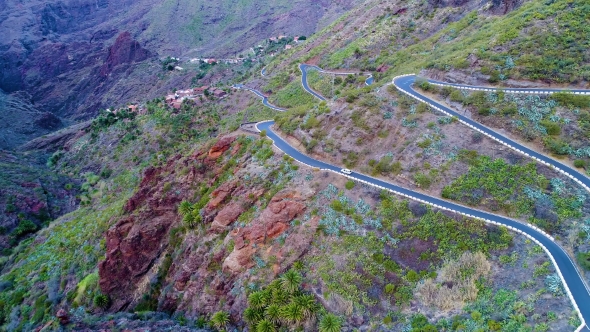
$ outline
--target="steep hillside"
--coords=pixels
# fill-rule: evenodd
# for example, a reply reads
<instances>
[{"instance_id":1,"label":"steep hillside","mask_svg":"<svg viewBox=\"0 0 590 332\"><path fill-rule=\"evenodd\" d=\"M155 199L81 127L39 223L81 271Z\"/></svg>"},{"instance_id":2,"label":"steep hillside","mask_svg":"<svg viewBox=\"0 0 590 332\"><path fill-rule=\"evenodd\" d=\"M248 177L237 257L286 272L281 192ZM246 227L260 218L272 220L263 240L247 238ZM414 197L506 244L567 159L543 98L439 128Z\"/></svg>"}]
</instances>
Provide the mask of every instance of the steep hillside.
<instances>
[{"instance_id":1,"label":"steep hillside","mask_svg":"<svg viewBox=\"0 0 590 332\"><path fill-rule=\"evenodd\" d=\"M368 329L401 330L422 328L448 330L455 326L533 327L568 331L568 320L572 322L571 307L558 285L554 293L544 290L545 280L555 273L540 248L504 229L400 199L334 175L299 165L273 148L267 138L231 132L244 116L242 111L260 103L247 92L238 92L223 100L174 111L158 101L149 102L147 114L106 126L95 126L85 135L73 139L56 165L63 173L85 173L86 183L81 186L81 208L56 220L34 238L22 242L2 262L0 319L7 330L31 330L44 325L51 329L92 330L113 326L124 329L152 328L198 330L206 326L215 330L264 326L316 330L318 325L340 330Z\"/></svg>"},{"instance_id":2,"label":"steep hillside","mask_svg":"<svg viewBox=\"0 0 590 332\"><path fill-rule=\"evenodd\" d=\"M528 159L409 98L388 84L393 76L413 71L447 80L506 85L587 84L587 38L574 44L571 34L587 35L582 22L590 8L567 0L541 1L367 1L350 8L353 2L206 2L176 7L183 2L133 3L126 11L105 2L31 6L13 2L0 5L12 11L3 24L20 17L14 8L48 12L39 34L58 39L56 31L69 32L77 17L66 8L76 8L88 19L76 28L84 33L116 23L129 29L96 35L96 40L80 42L73 32L58 48L55 39L35 49L5 77L15 85L23 74L39 94L29 99L41 113L44 105L66 106L57 91L75 91L82 99L70 101L80 109L96 96L95 109L134 97L141 105L139 112L102 112L90 122L28 142L22 149L53 151L48 163L57 195L75 195L80 208L23 233L14 222L5 229L4 240L0 263L0 328L11 331L130 329L279 331L573 331L581 324L556 271L541 246L507 229L398 197L329 172L299 164L276 148L263 132L258 135L239 128L242 122L275 119L274 130L305 154L424 193L533 224L547 231L578 263L586 279L590 280L590 199L576 184L556 171ZM569 142L577 148L587 145L585 106L573 111L569 96L532 99L438 89L418 80L419 90L475 115L487 124L523 122L526 114L515 115L513 108L548 110L537 124L555 141L562 132L576 134ZM283 49L264 69L249 62L239 66L199 64L177 71L175 60L156 61L157 56L214 51L216 46L234 51L225 44L259 38L256 31L298 20L287 33L300 34L298 25L315 26L327 24L341 8L350 10L304 42ZM223 85L239 77L247 87L257 88L269 95L268 101L289 110L283 113L264 107L251 91L226 88L227 96L204 95L177 105L162 98L166 91L197 83ZM308 84L329 99L323 103L302 88L299 64L304 62L356 73L344 77L310 71ZM69 49L80 50L81 62L70 59ZM578 123L560 121L570 110ZM73 178L81 181L61 190L59 185ZM376 78L375 85L364 84L368 72ZM557 51L541 52L548 41ZM61 61L50 61L49 54L59 54ZM41 58L52 66L35 67ZM45 76L59 79L50 86ZM244 30L253 34L239 39ZM316 6L328 8L323 15Z\"/></svg>"}]
</instances>

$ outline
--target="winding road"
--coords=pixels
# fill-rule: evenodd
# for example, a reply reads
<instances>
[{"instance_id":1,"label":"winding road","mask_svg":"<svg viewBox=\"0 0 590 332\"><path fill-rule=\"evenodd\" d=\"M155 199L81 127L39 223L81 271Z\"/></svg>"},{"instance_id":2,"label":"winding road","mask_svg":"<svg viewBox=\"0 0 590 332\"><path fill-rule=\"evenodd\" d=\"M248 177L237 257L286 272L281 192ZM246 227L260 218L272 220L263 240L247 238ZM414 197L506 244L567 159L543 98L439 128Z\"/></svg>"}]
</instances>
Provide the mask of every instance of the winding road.
<instances>
[{"instance_id":1,"label":"winding road","mask_svg":"<svg viewBox=\"0 0 590 332\"><path fill-rule=\"evenodd\" d=\"M247 90L252 92L261 98L262 100L263 105L264 105L274 110L281 112L287 111L286 109L278 107L269 103L267 97L259 91L251 88L246 87L242 84L233 85L234 88Z\"/></svg>"},{"instance_id":2,"label":"winding road","mask_svg":"<svg viewBox=\"0 0 590 332\"><path fill-rule=\"evenodd\" d=\"M463 123L470 127L526 156L534 159L559 171L563 174L571 178L590 192L590 178L580 173L571 167L535 151L498 133L495 131L425 96L414 90L412 86L416 79L416 75L408 75L395 78L392 83L404 93L412 97L428 104L438 110L450 116L455 116ZM431 84L450 86L462 89L478 91L496 91L501 90L510 93L545 94L564 91L557 89L500 89L485 87L474 87L463 85L445 83L433 80L428 80ZM568 90L580 94L590 94L590 90Z\"/></svg>"},{"instance_id":3,"label":"winding road","mask_svg":"<svg viewBox=\"0 0 590 332\"><path fill-rule=\"evenodd\" d=\"M356 172L349 175L341 173L339 167L314 159L300 152L290 145L271 129L275 121L263 121L255 125L256 129L265 131L268 138L274 141L275 146L299 162L309 166L331 171L354 180L383 189L416 201L434 206L439 209L451 211L490 223L504 226L511 230L521 233L531 239L542 247L551 259L554 266L574 307L578 312L582 323L576 331L586 330L590 331L585 322L590 319L590 289L583 279L575 264L567 253L552 237L536 227L513 220L506 217L468 207L449 201L414 191ZM416 75L407 75L394 78L392 83L401 91L420 101L428 104L438 110L448 115L455 116L463 123L473 129L477 130L511 148L523 154L552 167L573 179L589 191L590 179L567 166L517 143L429 98L414 90L412 86L416 79ZM307 69L313 68L326 72L316 67L303 64L299 67L302 73L302 85L305 90L320 100L326 100L323 96L312 90L307 83ZM554 89L501 89L505 92L522 93L546 94L564 90ZM462 85L453 85L439 81L429 80L432 84L453 86L457 88L472 90L493 91L500 89L485 87L474 87ZM266 101L266 97L256 90L237 85L236 88L248 89L263 98L263 102L266 106L277 109ZM590 94L590 90L567 90L579 94Z\"/></svg>"}]
</instances>

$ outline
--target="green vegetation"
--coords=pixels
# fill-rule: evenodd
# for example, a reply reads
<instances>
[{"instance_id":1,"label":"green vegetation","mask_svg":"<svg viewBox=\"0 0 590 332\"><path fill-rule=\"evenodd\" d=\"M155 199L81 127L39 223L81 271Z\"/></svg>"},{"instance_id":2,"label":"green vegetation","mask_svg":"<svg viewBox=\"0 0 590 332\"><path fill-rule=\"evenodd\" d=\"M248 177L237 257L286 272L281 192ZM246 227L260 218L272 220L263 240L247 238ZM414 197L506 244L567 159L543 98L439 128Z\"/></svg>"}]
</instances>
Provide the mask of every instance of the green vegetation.
<instances>
[{"instance_id":1,"label":"green vegetation","mask_svg":"<svg viewBox=\"0 0 590 332\"><path fill-rule=\"evenodd\" d=\"M289 83L285 87L269 97L269 102L280 107L289 108L287 109L296 108L300 108L306 106L308 107L315 102L315 97L305 91L301 86L301 82L297 79Z\"/></svg>"},{"instance_id":2,"label":"green vegetation","mask_svg":"<svg viewBox=\"0 0 590 332\"><path fill-rule=\"evenodd\" d=\"M305 324L309 322L314 322L317 315L324 314L320 323L320 330L323 328L321 322L327 317L334 317L328 314L325 314L325 310L317 303L313 295L307 294L301 290L302 277L300 273L294 270L289 270L282 275L279 279L275 280L263 289L253 292L248 295L248 305L243 314L243 318L251 328L252 331L274 331L286 328L300 328ZM339 332L339 328L330 330ZM332 329L337 325L330 325Z\"/></svg>"},{"instance_id":3,"label":"green vegetation","mask_svg":"<svg viewBox=\"0 0 590 332\"><path fill-rule=\"evenodd\" d=\"M479 156L463 149L460 154L460 159L471 165L467 174L461 176L448 186L444 187L441 194L445 198L456 200L472 205L483 205L494 211L501 210L508 214L525 215L532 214L530 221L551 232L555 231L565 219L580 217L584 199L576 193L567 192L565 185L560 179L554 179L550 181L542 175L538 174L534 162L523 165L510 165L502 159L493 160L487 156ZM548 190L550 184L552 190Z\"/></svg>"}]
</instances>

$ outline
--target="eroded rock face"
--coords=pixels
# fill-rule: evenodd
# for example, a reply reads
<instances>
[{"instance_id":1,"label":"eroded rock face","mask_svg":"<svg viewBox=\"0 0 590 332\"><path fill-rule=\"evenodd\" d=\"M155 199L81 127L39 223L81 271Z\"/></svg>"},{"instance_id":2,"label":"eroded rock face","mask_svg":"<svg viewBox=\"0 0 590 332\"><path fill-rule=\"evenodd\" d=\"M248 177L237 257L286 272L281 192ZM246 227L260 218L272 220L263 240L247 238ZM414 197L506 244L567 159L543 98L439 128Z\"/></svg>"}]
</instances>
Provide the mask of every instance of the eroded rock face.
<instances>
[{"instance_id":1,"label":"eroded rock face","mask_svg":"<svg viewBox=\"0 0 590 332\"><path fill-rule=\"evenodd\" d=\"M134 40L129 32L125 31L118 36L114 44L109 48L107 57L104 64L100 69L100 76L108 76L116 66L123 64L143 61L149 57L150 53L141 46L138 42Z\"/></svg>"},{"instance_id":2,"label":"eroded rock face","mask_svg":"<svg viewBox=\"0 0 590 332\"><path fill-rule=\"evenodd\" d=\"M216 142L210 150L209 149L208 157L213 160L218 158L222 154L229 149L229 148L235 139L235 137L233 136L228 136L223 138Z\"/></svg>"},{"instance_id":3,"label":"eroded rock face","mask_svg":"<svg viewBox=\"0 0 590 332\"><path fill-rule=\"evenodd\" d=\"M223 264L223 270L235 274L253 266L251 258L255 251L253 245L264 243L267 240L274 239L286 231L290 226L290 222L297 216L304 212L306 207L300 194L294 191L285 190L276 194L271 200L267 207L258 218L254 219L247 227L238 230L232 234L235 243L234 250L225 260Z\"/></svg>"}]
</instances>

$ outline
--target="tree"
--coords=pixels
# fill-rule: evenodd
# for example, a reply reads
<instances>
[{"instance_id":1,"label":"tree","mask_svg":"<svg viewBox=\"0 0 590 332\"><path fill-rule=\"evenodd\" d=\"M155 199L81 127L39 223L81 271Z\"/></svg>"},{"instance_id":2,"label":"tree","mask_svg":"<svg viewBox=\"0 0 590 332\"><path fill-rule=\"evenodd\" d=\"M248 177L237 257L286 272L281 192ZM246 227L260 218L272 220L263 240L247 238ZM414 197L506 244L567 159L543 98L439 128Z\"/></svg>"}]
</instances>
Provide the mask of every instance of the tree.
<instances>
[{"instance_id":1,"label":"tree","mask_svg":"<svg viewBox=\"0 0 590 332\"><path fill-rule=\"evenodd\" d=\"M265 319L264 319L260 321L259 322L256 327L256 332L272 332L276 331L276 329L274 325L269 321Z\"/></svg>"},{"instance_id":2,"label":"tree","mask_svg":"<svg viewBox=\"0 0 590 332\"><path fill-rule=\"evenodd\" d=\"M191 214L193 208L191 203L185 200L183 200L179 205L178 210L179 214L184 217L187 215Z\"/></svg>"},{"instance_id":3,"label":"tree","mask_svg":"<svg viewBox=\"0 0 590 332\"><path fill-rule=\"evenodd\" d=\"M260 137L264 137L263 138L267 136L267 132L266 130L262 130L260 133Z\"/></svg>"},{"instance_id":4,"label":"tree","mask_svg":"<svg viewBox=\"0 0 590 332\"><path fill-rule=\"evenodd\" d=\"M319 324L319 331L322 332L340 332L341 330L341 323L340 319L336 316L332 314L326 314L321 320Z\"/></svg>"},{"instance_id":5,"label":"tree","mask_svg":"<svg viewBox=\"0 0 590 332\"><path fill-rule=\"evenodd\" d=\"M283 289L287 292L292 294L293 293L299 289L302 280L302 276L296 271L294 270L290 270L286 272L281 277L281 285Z\"/></svg>"},{"instance_id":6,"label":"tree","mask_svg":"<svg viewBox=\"0 0 590 332\"><path fill-rule=\"evenodd\" d=\"M295 325L299 325L305 318L304 312L302 307L294 302L292 302L287 305L281 308L281 315L282 319L286 324Z\"/></svg>"},{"instance_id":7,"label":"tree","mask_svg":"<svg viewBox=\"0 0 590 332\"><path fill-rule=\"evenodd\" d=\"M248 303L250 307L257 309L264 308L266 305L266 300L264 295L262 291L258 291L250 294L248 298Z\"/></svg>"},{"instance_id":8,"label":"tree","mask_svg":"<svg viewBox=\"0 0 590 332\"><path fill-rule=\"evenodd\" d=\"M280 311L280 307L276 304L270 304L266 309L264 313L264 318L269 321L275 324L276 324L280 323L281 315Z\"/></svg>"},{"instance_id":9,"label":"tree","mask_svg":"<svg viewBox=\"0 0 590 332\"><path fill-rule=\"evenodd\" d=\"M242 317L243 316L244 321L245 321L252 326L255 326L262 318L262 313L260 310L249 307L244 310Z\"/></svg>"}]
</instances>

